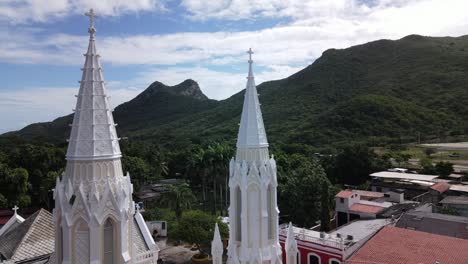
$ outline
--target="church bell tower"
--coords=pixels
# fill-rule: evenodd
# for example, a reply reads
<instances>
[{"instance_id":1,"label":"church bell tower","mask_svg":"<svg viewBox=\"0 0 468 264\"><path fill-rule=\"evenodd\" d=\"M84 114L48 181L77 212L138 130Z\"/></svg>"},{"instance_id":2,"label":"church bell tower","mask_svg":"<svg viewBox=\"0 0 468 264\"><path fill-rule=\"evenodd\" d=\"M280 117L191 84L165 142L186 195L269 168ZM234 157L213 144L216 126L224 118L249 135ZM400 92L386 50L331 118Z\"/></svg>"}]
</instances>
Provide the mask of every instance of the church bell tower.
<instances>
[{"instance_id":1,"label":"church bell tower","mask_svg":"<svg viewBox=\"0 0 468 264\"><path fill-rule=\"evenodd\" d=\"M273 157L269 156L268 144L252 68L252 50L249 48L249 68L237 144L237 156L230 161L230 176L229 180L230 196L229 218L230 226L230 233L228 253L228 260L230 264L246 264L281 263L281 247L279 243L278 232L277 177L276 163Z\"/></svg>"},{"instance_id":2,"label":"church bell tower","mask_svg":"<svg viewBox=\"0 0 468 264\"><path fill-rule=\"evenodd\" d=\"M100 62L95 45L95 29L94 24L95 14L92 9L86 15L90 17L89 38L89 45L85 57L85 61L76 104L66 157L67 162L65 171L60 180L58 177L54 193L55 207L53 213L55 229L55 251L51 263L64 264L112 264L135 263L156 263L159 251L140 213L132 199L133 187L128 174L124 177L121 162L121 153L112 113L107 95Z\"/></svg>"}]
</instances>

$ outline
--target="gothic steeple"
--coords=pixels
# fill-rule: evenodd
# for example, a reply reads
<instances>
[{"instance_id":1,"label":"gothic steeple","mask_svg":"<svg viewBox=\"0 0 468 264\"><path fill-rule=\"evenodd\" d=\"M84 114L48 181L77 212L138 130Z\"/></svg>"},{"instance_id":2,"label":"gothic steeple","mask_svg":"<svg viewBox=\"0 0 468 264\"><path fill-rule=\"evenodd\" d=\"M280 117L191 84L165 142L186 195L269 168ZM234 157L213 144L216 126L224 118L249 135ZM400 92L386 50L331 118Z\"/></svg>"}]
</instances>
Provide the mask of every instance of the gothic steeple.
<instances>
[{"instance_id":1,"label":"gothic steeple","mask_svg":"<svg viewBox=\"0 0 468 264\"><path fill-rule=\"evenodd\" d=\"M66 157L67 161L66 168L62 178L58 178L54 192L55 206L53 211L55 232L55 252L51 259L51 263L58 264L90 264L113 263L119 264L136 263L156 263L159 251L143 218L132 199L133 187L129 175L124 176L120 159L121 154L99 60L99 56L96 52L95 41L94 13L92 9L86 15L90 17L89 38L89 45L85 57L82 79L80 85L70 139Z\"/></svg>"},{"instance_id":2,"label":"gothic steeple","mask_svg":"<svg viewBox=\"0 0 468 264\"><path fill-rule=\"evenodd\" d=\"M237 159L249 161L260 159L261 160L267 160L269 156L268 153L268 143L266 135L256 87L252 67L253 62L252 57L253 52L251 48L248 52L249 56L249 70L247 79L247 83L245 91L243 107L237 143Z\"/></svg>"},{"instance_id":3,"label":"gothic steeple","mask_svg":"<svg viewBox=\"0 0 468 264\"><path fill-rule=\"evenodd\" d=\"M69 144L66 156L67 160L95 160L121 157L121 153L109 102L106 92L104 80L98 54L97 55L95 44L95 31L94 22L95 14L92 8L86 15L90 17L89 38L88 52L84 54L85 60L82 77L76 105Z\"/></svg>"},{"instance_id":4,"label":"gothic steeple","mask_svg":"<svg viewBox=\"0 0 468 264\"><path fill-rule=\"evenodd\" d=\"M249 48L249 71L238 137L236 158L231 160L229 169L230 173L229 183L230 193L229 221L230 225L230 232L228 254L228 264L254 264L258 263L281 264L281 248L278 235L278 220L276 163L273 157L269 158L268 144L253 75L252 64L252 50Z\"/></svg>"}]
</instances>

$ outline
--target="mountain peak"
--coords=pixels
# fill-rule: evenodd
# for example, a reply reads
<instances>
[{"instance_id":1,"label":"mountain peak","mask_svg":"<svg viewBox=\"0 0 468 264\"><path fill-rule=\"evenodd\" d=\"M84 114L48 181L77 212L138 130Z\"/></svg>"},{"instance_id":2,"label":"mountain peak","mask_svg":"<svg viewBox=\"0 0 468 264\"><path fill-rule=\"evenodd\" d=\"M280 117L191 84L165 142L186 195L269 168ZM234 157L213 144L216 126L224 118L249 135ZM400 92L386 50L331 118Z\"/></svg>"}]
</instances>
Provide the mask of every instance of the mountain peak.
<instances>
[{"instance_id":1,"label":"mountain peak","mask_svg":"<svg viewBox=\"0 0 468 264\"><path fill-rule=\"evenodd\" d=\"M187 79L179 84L172 86L167 86L160 82L156 81L151 84L146 90L138 96L148 97L152 96L158 93L165 93L169 94L182 96L186 96L201 100L207 100L208 98L201 90L197 82L191 79Z\"/></svg>"}]
</instances>

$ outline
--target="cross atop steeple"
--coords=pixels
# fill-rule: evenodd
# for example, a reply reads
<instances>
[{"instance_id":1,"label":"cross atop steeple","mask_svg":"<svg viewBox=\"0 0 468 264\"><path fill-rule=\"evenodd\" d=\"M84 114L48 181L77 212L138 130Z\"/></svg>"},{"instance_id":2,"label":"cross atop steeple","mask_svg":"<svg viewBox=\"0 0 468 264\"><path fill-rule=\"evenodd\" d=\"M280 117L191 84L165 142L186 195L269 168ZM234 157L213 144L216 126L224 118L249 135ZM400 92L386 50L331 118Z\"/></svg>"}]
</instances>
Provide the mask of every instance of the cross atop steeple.
<instances>
[{"instance_id":1,"label":"cross atop steeple","mask_svg":"<svg viewBox=\"0 0 468 264\"><path fill-rule=\"evenodd\" d=\"M94 27L94 20L96 16L96 14L95 14L93 9L91 7L90 11L85 13L85 15L89 17L90 19L90 28Z\"/></svg>"},{"instance_id":2,"label":"cross atop steeple","mask_svg":"<svg viewBox=\"0 0 468 264\"><path fill-rule=\"evenodd\" d=\"M249 55L249 61L248 61L251 65L253 63L252 58L252 54L254 53L250 47L249 50L247 52Z\"/></svg>"},{"instance_id":3,"label":"cross atop steeple","mask_svg":"<svg viewBox=\"0 0 468 264\"><path fill-rule=\"evenodd\" d=\"M89 17L90 21L90 26L88 32L92 34L94 34L96 31L94 26L94 22L96 15L93 9L91 7L90 11L85 13L85 15Z\"/></svg>"},{"instance_id":4,"label":"cross atop steeple","mask_svg":"<svg viewBox=\"0 0 468 264\"><path fill-rule=\"evenodd\" d=\"M15 215L17 214L17 210L20 208L16 206L18 205L16 205L11 209L13 210Z\"/></svg>"}]
</instances>

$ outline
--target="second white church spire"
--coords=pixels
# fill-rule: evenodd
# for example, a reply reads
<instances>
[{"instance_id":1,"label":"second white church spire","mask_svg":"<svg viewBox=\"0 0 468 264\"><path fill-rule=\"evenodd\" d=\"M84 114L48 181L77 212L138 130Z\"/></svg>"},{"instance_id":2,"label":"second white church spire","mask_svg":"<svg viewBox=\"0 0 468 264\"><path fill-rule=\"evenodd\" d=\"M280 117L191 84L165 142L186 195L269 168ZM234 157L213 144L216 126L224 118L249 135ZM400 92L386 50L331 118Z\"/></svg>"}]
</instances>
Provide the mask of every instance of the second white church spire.
<instances>
[{"instance_id":1,"label":"second white church spire","mask_svg":"<svg viewBox=\"0 0 468 264\"><path fill-rule=\"evenodd\" d=\"M252 57L253 52L251 48L248 52L249 56L249 68L242 112L240 126L238 134L237 147L237 153L236 158L239 160L253 161L254 160L266 160L269 158L268 149L268 143L266 135L256 87L252 67L253 62Z\"/></svg>"}]
</instances>

